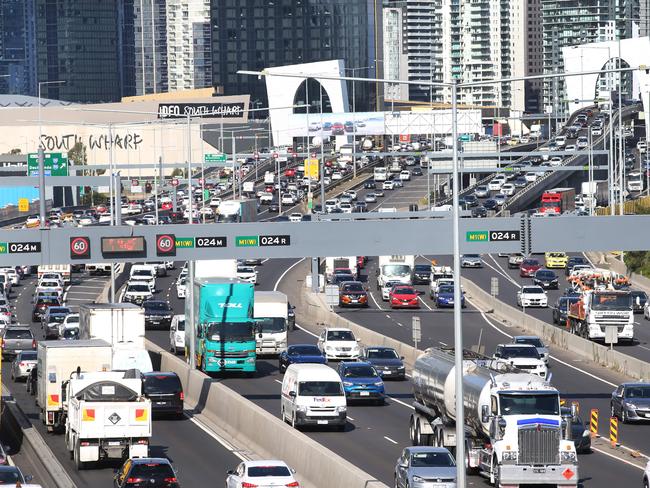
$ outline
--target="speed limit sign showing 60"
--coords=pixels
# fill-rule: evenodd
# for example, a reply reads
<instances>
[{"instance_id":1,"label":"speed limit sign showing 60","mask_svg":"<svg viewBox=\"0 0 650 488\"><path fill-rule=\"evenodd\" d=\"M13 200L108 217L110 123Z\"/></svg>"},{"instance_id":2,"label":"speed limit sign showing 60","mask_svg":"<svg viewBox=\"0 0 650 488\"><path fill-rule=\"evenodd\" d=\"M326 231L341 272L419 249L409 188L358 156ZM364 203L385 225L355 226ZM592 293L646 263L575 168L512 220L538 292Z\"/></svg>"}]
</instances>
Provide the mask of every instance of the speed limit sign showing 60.
<instances>
[{"instance_id":1,"label":"speed limit sign showing 60","mask_svg":"<svg viewBox=\"0 0 650 488\"><path fill-rule=\"evenodd\" d=\"M87 259L91 257L90 248L90 239L87 237L70 237L70 259Z\"/></svg>"},{"instance_id":2,"label":"speed limit sign showing 60","mask_svg":"<svg viewBox=\"0 0 650 488\"><path fill-rule=\"evenodd\" d=\"M157 256L176 256L175 234L158 234L156 238L156 248Z\"/></svg>"}]
</instances>

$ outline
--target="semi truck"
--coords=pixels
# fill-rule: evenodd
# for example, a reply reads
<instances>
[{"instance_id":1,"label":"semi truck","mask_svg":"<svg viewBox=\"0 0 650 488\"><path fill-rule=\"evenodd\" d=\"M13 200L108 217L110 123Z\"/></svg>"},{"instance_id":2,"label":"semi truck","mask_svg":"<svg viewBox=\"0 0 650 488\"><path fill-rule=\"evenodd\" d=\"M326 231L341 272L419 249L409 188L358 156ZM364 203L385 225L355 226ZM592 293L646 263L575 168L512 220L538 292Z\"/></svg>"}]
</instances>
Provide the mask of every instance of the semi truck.
<instances>
[{"instance_id":1,"label":"semi truck","mask_svg":"<svg viewBox=\"0 0 650 488\"><path fill-rule=\"evenodd\" d=\"M254 320L256 324L256 351L257 355L278 355L287 348L288 340L288 298L284 293L276 291L256 291L254 294Z\"/></svg>"},{"instance_id":2,"label":"semi truck","mask_svg":"<svg viewBox=\"0 0 650 488\"><path fill-rule=\"evenodd\" d=\"M590 200L593 206L605 206L608 204L609 196L608 180L596 180L594 181L589 181L581 183L581 194L585 200Z\"/></svg>"},{"instance_id":3,"label":"semi truck","mask_svg":"<svg viewBox=\"0 0 650 488\"><path fill-rule=\"evenodd\" d=\"M82 304L79 309L79 339L102 339L111 345L119 343L130 343L141 348L145 347L144 341L145 335L145 324L144 309L132 303L103 303L101 304Z\"/></svg>"},{"instance_id":4,"label":"semi truck","mask_svg":"<svg viewBox=\"0 0 650 488\"><path fill-rule=\"evenodd\" d=\"M84 469L88 463L111 459L123 460L129 458L148 457L150 440L152 433L151 401L142 394L142 381L138 373L130 372L123 373L110 371L85 373L77 370L63 384L67 406L67 414L65 426L65 436L66 446L78 470Z\"/></svg>"},{"instance_id":5,"label":"semi truck","mask_svg":"<svg viewBox=\"0 0 650 488\"><path fill-rule=\"evenodd\" d=\"M634 319L631 292L622 290L604 290L592 289L583 291L579 301L569 304L567 316L567 328L572 333L591 340L604 340L606 336L606 328L610 326L616 327L618 340L632 342L634 338Z\"/></svg>"},{"instance_id":6,"label":"semi truck","mask_svg":"<svg viewBox=\"0 0 650 488\"><path fill-rule=\"evenodd\" d=\"M575 446L571 438L571 417L562 418L559 392L544 379L503 365L497 370L495 361L466 349L463 353L463 383L464 415L466 459L457 462L465 462L468 471L477 471L497 487L541 484L562 487L576 487L579 479ZM458 442L455 433L456 416L454 352L452 348L430 348L416 360L412 374L414 396L413 411L410 418L410 439L414 445L430 445L449 448L454 453Z\"/></svg>"},{"instance_id":7,"label":"semi truck","mask_svg":"<svg viewBox=\"0 0 650 488\"><path fill-rule=\"evenodd\" d=\"M112 263L89 263L85 265L85 269L89 275L107 275L111 274L111 270L114 264Z\"/></svg>"},{"instance_id":8,"label":"semi truck","mask_svg":"<svg viewBox=\"0 0 650 488\"><path fill-rule=\"evenodd\" d=\"M255 325L253 317L254 297L254 284L226 278L195 278L193 284L193 293L192 300L187 299L185 305L185 318L191 317L190 307L194 307L194 323L190 325L194 329L196 362L198 370L209 373L227 371L241 371L253 376L256 370L256 348ZM190 327L185 327L186 356L188 346L191 342Z\"/></svg>"},{"instance_id":9,"label":"semi truck","mask_svg":"<svg viewBox=\"0 0 650 488\"><path fill-rule=\"evenodd\" d=\"M38 363L37 376L37 393L36 398L40 411L40 417L50 432L65 426L65 411L67 407L62 400L62 383L68 379L72 373L78 369L83 372L108 371L112 370L112 349L110 344L100 338L90 340L66 341L39 341L37 347L37 359Z\"/></svg>"},{"instance_id":10,"label":"semi truck","mask_svg":"<svg viewBox=\"0 0 650 488\"><path fill-rule=\"evenodd\" d=\"M358 268L357 266L358 262L356 256L350 256L346 257L325 257L325 276L328 282L332 280L336 269L341 269L343 268L350 269L352 274L356 277L358 276Z\"/></svg>"},{"instance_id":11,"label":"semi truck","mask_svg":"<svg viewBox=\"0 0 650 488\"><path fill-rule=\"evenodd\" d=\"M565 212L575 210L575 188L555 188L545 191L542 195L541 199L540 212L544 214L561 214Z\"/></svg>"},{"instance_id":12,"label":"semi truck","mask_svg":"<svg viewBox=\"0 0 650 488\"><path fill-rule=\"evenodd\" d=\"M252 222L256 220L257 214L257 201L254 199L238 199L236 200L226 200L221 202L218 208L218 221L223 222Z\"/></svg>"},{"instance_id":13,"label":"semi truck","mask_svg":"<svg viewBox=\"0 0 650 488\"><path fill-rule=\"evenodd\" d=\"M406 284L411 284L412 273L415 263L415 256L411 255L407 256L403 255L393 255L389 256L379 256L378 260L377 279L377 289L379 290L389 281L394 281Z\"/></svg>"}]
</instances>

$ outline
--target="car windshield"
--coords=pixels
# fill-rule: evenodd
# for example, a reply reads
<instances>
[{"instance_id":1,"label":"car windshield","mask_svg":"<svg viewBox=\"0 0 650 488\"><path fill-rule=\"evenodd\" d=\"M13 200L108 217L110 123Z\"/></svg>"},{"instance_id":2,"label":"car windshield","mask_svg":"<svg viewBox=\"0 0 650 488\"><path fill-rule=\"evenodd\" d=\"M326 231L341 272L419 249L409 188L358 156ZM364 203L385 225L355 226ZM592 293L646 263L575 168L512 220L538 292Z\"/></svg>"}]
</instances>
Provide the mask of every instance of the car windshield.
<instances>
[{"instance_id":1,"label":"car windshield","mask_svg":"<svg viewBox=\"0 0 650 488\"><path fill-rule=\"evenodd\" d=\"M164 311L170 311L171 309L168 303L164 302L144 302L143 306L147 309L153 310Z\"/></svg>"},{"instance_id":2,"label":"car windshield","mask_svg":"<svg viewBox=\"0 0 650 488\"><path fill-rule=\"evenodd\" d=\"M255 318L255 321L258 325L260 331L263 332L269 333L284 332L286 329L286 322L285 318L279 317L272 317L268 318Z\"/></svg>"},{"instance_id":3,"label":"car windshield","mask_svg":"<svg viewBox=\"0 0 650 488\"><path fill-rule=\"evenodd\" d=\"M387 276L408 276L410 273L410 267L407 265L385 265L381 268L383 268L383 274Z\"/></svg>"},{"instance_id":4,"label":"car windshield","mask_svg":"<svg viewBox=\"0 0 650 488\"><path fill-rule=\"evenodd\" d=\"M182 391L180 381L177 376L173 375L152 374L144 375L144 385L147 393L174 393Z\"/></svg>"},{"instance_id":5,"label":"car windshield","mask_svg":"<svg viewBox=\"0 0 650 488\"><path fill-rule=\"evenodd\" d=\"M132 284L127 286L127 293L130 292L135 292L137 293L142 292L147 292L147 294L150 290L149 287L145 284Z\"/></svg>"},{"instance_id":6,"label":"car windshield","mask_svg":"<svg viewBox=\"0 0 650 488\"><path fill-rule=\"evenodd\" d=\"M158 463L135 464L129 473L129 478L140 478L155 482L162 482L168 478L175 478L176 475L170 465Z\"/></svg>"},{"instance_id":7,"label":"car windshield","mask_svg":"<svg viewBox=\"0 0 650 488\"><path fill-rule=\"evenodd\" d=\"M227 322L221 323L212 323L208 324L208 338L212 341L223 341L242 342L254 340L254 331L255 327L253 322L243 322L239 323Z\"/></svg>"},{"instance_id":8,"label":"car windshield","mask_svg":"<svg viewBox=\"0 0 650 488\"><path fill-rule=\"evenodd\" d=\"M541 270L537 272L536 277L540 279L554 279L556 278L556 274L554 272L546 270Z\"/></svg>"},{"instance_id":9,"label":"car windshield","mask_svg":"<svg viewBox=\"0 0 650 488\"><path fill-rule=\"evenodd\" d=\"M391 349L368 349L366 352L366 357L369 359L398 359L398 356L395 350Z\"/></svg>"},{"instance_id":10,"label":"car windshield","mask_svg":"<svg viewBox=\"0 0 650 488\"><path fill-rule=\"evenodd\" d=\"M542 288L538 287L523 287L522 289L522 293L525 294L544 294L544 290Z\"/></svg>"},{"instance_id":11,"label":"car windshield","mask_svg":"<svg viewBox=\"0 0 650 488\"><path fill-rule=\"evenodd\" d=\"M56 315L50 314L49 318L49 322L51 323L54 322L59 323L63 323L65 319L65 316L63 315Z\"/></svg>"},{"instance_id":12,"label":"car windshield","mask_svg":"<svg viewBox=\"0 0 650 488\"><path fill-rule=\"evenodd\" d=\"M411 456L411 467L424 467L428 468L435 467L454 467L455 465L454 460L448 452L440 451L442 452L423 452L413 453Z\"/></svg>"},{"instance_id":13,"label":"car windshield","mask_svg":"<svg viewBox=\"0 0 650 488\"><path fill-rule=\"evenodd\" d=\"M430 266L428 265L416 265L414 269L415 271L419 273L426 272L430 272L431 270Z\"/></svg>"},{"instance_id":14,"label":"car windshield","mask_svg":"<svg viewBox=\"0 0 650 488\"><path fill-rule=\"evenodd\" d=\"M307 345L298 345L296 346L290 346L288 350L288 355L310 355L321 356L322 354L317 346Z\"/></svg>"},{"instance_id":15,"label":"car windshield","mask_svg":"<svg viewBox=\"0 0 650 488\"><path fill-rule=\"evenodd\" d=\"M248 476L253 478L262 477L287 477L291 476L290 470L285 466L252 466L248 468ZM245 483L243 486L251 486Z\"/></svg>"},{"instance_id":16,"label":"car windshield","mask_svg":"<svg viewBox=\"0 0 650 488\"><path fill-rule=\"evenodd\" d=\"M66 328L63 332L63 338L66 339L77 339L79 336L79 328L75 327L71 327L73 328Z\"/></svg>"},{"instance_id":17,"label":"car windshield","mask_svg":"<svg viewBox=\"0 0 650 488\"><path fill-rule=\"evenodd\" d=\"M462 256L464 257L462 258L469 259L478 259L481 257L477 254L466 254Z\"/></svg>"},{"instance_id":18,"label":"car windshield","mask_svg":"<svg viewBox=\"0 0 650 488\"><path fill-rule=\"evenodd\" d=\"M541 339L534 337L519 337L515 339L515 343L518 344L523 344L535 346L536 348L540 348L545 347L541 340Z\"/></svg>"},{"instance_id":19,"label":"car windshield","mask_svg":"<svg viewBox=\"0 0 650 488\"><path fill-rule=\"evenodd\" d=\"M398 286L393 289L393 294L408 295L415 294L415 292L414 288L406 286Z\"/></svg>"},{"instance_id":20,"label":"car windshield","mask_svg":"<svg viewBox=\"0 0 650 488\"><path fill-rule=\"evenodd\" d=\"M632 296L628 293L623 294L605 293L595 293L592 298L592 309L595 310L622 309L630 309L632 306Z\"/></svg>"},{"instance_id":21,"label":"car windshield","mask_svg":"<svg viewBox=\"0 0 650 488\"><path fill-rule=\"evenodd\" d=\"M350 274L349 274L340 273L335 275L335 283L338 284L349 281L354 281L354 276Z\"/></svg>"},{"instance_id":22,"label":"car windshield","mask_svg":"<svg viewBox=\"0 0 650 488\"><path fill-rule=\"evenodd\" d=\"M537 260L525 259L522 263L523 266L538 266L539 264L539 262Z\"/></svg>"},{"instance_id":23,"label":"car windshield","mask_svg":"<svg viewBox=\"0 0 650 488\"><path fill-rule=\"evenodd\" d=\"M66 323L69 324L79 323L79 316L77 315L71 315L66 317Z\"/></svg>"},{"instance_id":24,"label":"car windshield","mask_svg":"<svg viewBox=\"0 0 650 488\"><path fill-rule=\"evenodd\" d=\"M24 351L19 355L20 361L36 361L37 357L37 352L35 351Z\"/></svg>"},{"instance_id":25,"label":"car windshield","mask_svg":"<svg viewBox=\"0 0 650 488\"><path fill-rule=\"evenodd\" d=\"M4 339L33 339L33 336L30 330L25 330L10 328L5 330Z\"/></svg>"},{"instance_id":26,"label":"car windshield","mask_svg":"<svg viewBox=\"0 0 650 488\"><path fill-rule=\"evenodd\" d=\"M332 331L327 331L327 341L355 341L354 336L351 331L347 330L336 330Z\"/></svg>"},{"instance_id":27,"label":"car windshield","mask_svg":"<svg viewBox=\"0 0 650 488\"><path fill-rule=\"evenodd\" d=\"M500 393L500 408L501 414L508 415L550 415L554 416L559 415L559 402L557 394L516 394Z\"/></svg>"},{"instance_id":28,"label":"car windshield","mask_svg":"<svg viewBox=\"0 0 650 488\"><path fill-rule=\"evenodd\" d=\"M343 286L343 291L346 292L354 291L355 292L360 292L364 291L363 287L361 283L350 283Z\"/></svg>"},{"instance_id":29,"label":"car windshield","mask_svg":"<svg viewBox=\"0 0 650 488\"><path fill-rule=\"evenodd\" d=\"M21 475L17 468L14 468L10 470L0 470L0 484L8 484L15 485L16 482L25 483L25 481Z\"/></svg>"},{"instance_id":30,"label":"car windshield","mask_svg":"<svg viewBox=\"0 0 650 488\"><path fill-rule=\"evenodd\" d=\"M151 277L153 276L152 272L150 270L140 269L141 270L136 270L132 272L131 276Z\"/></svg>"},{"instance_id":31,"label":"car windshield","mask_svg":"<svg viewBox=\"0 0 650 488\"><path fill-rule=\"evenodd\" d=\"M440 294L453 294L454 290L454 286L444 285L439 287L438 292Z\"/></svg>"},{"instance_id":32,"label":"car windshield","mask_svg":"<svg viewBox=\"0 0 650 488\"><path fill-rule=\"evenodd\" d=\"M629 386L625 388L625 398L637 398L650 399L650 385L643 385L641 386Z\"/></svg>"},{"instance_id":33,"label":"car windshield","mask_svg":"<svg viewBox=\"0 0 650 488\"><path fill-rule=\"evenodd\" d=\"M37 305L58 305L60 304L58 298L54 297L48 297L44 298L39 298L37 302Z\"/></svg>"},{"instance_id":34,"label":"car windshield","mask_svg":"<svg viewBox=\"0 0 650 488\"><path fill-rule=\"evenodd\" d=\"M328 381L307 381L305 382L299 382L298 389L298 396L341 396L343 394L340 382Z\"/></svg>"},{"instance_id":35,"label":"car windshield","mask_svg":"<svg viewBox=\"0 0 650 488\"><path fill-rule=\"evenodd\" d=\"M513 358L530 358L539 359L539 354L535 347L524 347L510 346L508 347L503 347L501 351L501 357L506 359Z\"/></svg>"},{"instance_id":36,"label":"car windshield","mask_svg":"<svg viewBox=\"0 0 650 488\"><path fill-rule=\"evenodd\" d=\"M378 376L375 370L372 366L364 365L356 365L352 366L349 366L344 369L344 377L349 378L373 378Z\"/></svg>"}]
</instances>

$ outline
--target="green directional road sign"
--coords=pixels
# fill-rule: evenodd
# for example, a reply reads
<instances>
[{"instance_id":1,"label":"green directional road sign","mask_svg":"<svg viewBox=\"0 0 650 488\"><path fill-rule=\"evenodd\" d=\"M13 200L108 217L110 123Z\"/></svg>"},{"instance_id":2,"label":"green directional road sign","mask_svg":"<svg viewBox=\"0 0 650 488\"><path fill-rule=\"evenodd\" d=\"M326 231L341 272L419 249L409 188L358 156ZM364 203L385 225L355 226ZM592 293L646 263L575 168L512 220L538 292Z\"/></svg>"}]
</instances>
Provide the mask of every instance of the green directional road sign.
<instances>
[{"instance_id":1,"label":"green directional road sign","mask_svg":"<svg viewBox=\"0 0 650 488\"><path fill-rule=\"evenodd\" d=\"M466 234L466 241L469 242L488 241L489 237L488 232L486 231L468 231Z\"/></svg>"},{"instance_id":2,"label":"green directional road sign","mask_svg":"<svg viewBox=\"0 0 650 488\"><path fill-rule=\"evenodd\" d=\"M177 249L188 248L194 248L195 246L195 241L194 237L176 237L175 240L175 246Z\"/></svg>"},{"instance_id":3,"label":"green directional road sign","mask_svg":"<svg viewBox=\"0 0 650 488\"><path fill-rule=\"evenodd\" d=\"M255 247L259 246L259 236L236 236L236 247Z\"/></svg>"},{"instance_id":4,"label":"green directional road sign","mask_svg":"<svg viewBox=\"0 0 650 488\"><path fill-rule=\"evenodd\" d=\"M204 155L204 162L208 163L213 162L225 162L227 159L227 154L222 154L208 153Z\"/></svg>"},{"instance_id":5,"label":"green directional road sign","mask_svg":"<svg viewBox=\"0 0 650 488\"><path fill-rule=\"evenodd\" d=\"M44 164L45 176L68 176L68 158L66 154L62 153L48 153L44 153ZM28 153L28 176L38 176L38 153Z\"/></svg>"}]
</instances>

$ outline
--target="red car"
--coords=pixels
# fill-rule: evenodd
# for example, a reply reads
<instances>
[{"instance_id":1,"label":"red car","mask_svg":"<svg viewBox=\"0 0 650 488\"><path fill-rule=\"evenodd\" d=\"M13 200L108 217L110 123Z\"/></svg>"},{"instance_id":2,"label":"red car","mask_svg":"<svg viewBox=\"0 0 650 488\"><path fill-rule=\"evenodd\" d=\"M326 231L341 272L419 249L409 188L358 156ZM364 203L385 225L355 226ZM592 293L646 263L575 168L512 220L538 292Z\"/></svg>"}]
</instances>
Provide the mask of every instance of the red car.
<instances>
[{"instance_id":1,"label":"red car","mask_svg":"<svg viewBox=\"0 0 650 488\"><path fill-rule=\"evenodd\" d=\"M296 173L295 169L291 168L286 170L285 171L285 177L290 178L294 178Z\"/></svg>"},{"instance_id":2,"label":"red car","mask_svg":"<svg viewBox=\"0 0 650 488\"><path fill-rule=\"evenodd\" d=\"M103 214L107 212L108 212L108 208L104 205L100 204L95 209L98 214Z\"/></svg>"},{"instance_id":3,"label":"red car","mask_svg":"<svg viewBox=\"0 0 650 488\"><path fill-rule=\"evenodd\" d=\"M520 277L533 277L538 270L542 268L541 264L538 260L534 259L524 259L520 265Z\"/></svg>"},{"instance_id":4,"label":"red car","mask_svg":"<svg viewBox=\"0 0 650 488\"><path fill-rule=\"evenodd\" d=\"M344 135L345 131L344 124L343 124L339 122L336 122L332 124L331 134L334 135Z\"/></svg>"},{"instance_id":5,"label":"red car","mask_svg":"<svg viewBox=\"0 0 650 488\"><path fill-rule=\"evenodd\" d=\"M389 301L391 308L420 308L419 297L418 291L413 287L409 285L395 285L389 294Z\"/></svg>"}]
</instances>

